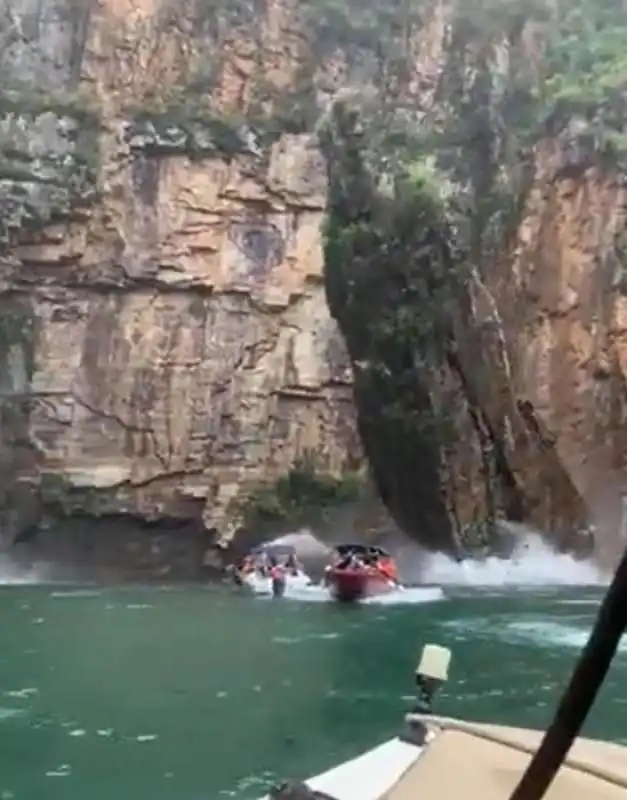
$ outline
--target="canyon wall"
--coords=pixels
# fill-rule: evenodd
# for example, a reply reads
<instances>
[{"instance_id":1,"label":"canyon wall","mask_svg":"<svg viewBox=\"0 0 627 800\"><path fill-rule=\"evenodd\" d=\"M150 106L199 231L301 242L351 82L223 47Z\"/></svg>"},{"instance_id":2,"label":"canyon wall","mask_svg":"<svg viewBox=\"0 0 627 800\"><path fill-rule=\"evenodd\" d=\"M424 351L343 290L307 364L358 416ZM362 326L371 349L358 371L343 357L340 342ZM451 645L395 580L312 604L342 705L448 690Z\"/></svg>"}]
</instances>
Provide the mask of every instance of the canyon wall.
<instances>
[{"instance_id":1,"label":"canyon wall","mask_svg":"<svg viewBox=\"0 0 627 800\"><path fill-rule=\"evenodd\" d=\"M356 497L364 460L353 402L353 366L325 296L322 234L328 193L326 168L316 132L333 99L348 86L448 114L437 89L455 52L450 41L458 11L446 3L388 4L235 0L63 0L1 0L0 10L0 239L0 443L2 528L6 544L51 536L51 518L95 517L113 542L108 519L126 518L190 528L195 564L215 542L226 544L251 509L277 525L287 515L268 488L304 474L311 499L319 482L328 504ZM463 532L495 515L525 518L561 538L599 511L615 520L622 490L626 314L617 246L623 231L623 187L616 173L571 155L558 139L548 139L536 156L534 177L516 235L471 286L472 315L461 371L435 376L436 393L454 404L455 446L414 455L407 471L388 468L395 447L374 470L383 499L411 536L448 550ZM169 556L151 541L153 559L135 542L127 556L165 570ZM423 482L445 511L429 518L414 491ZM427 460L438 460L435 483L420 478ZM568 158L574 174L559 171Z\"/></svg>"},{"instance_id":2,"label":"canyon wall","mask_svg":"<svg viewBox=\"0 0 627 800\"><path fill-rule=\"evenodd\" d=\"M595 543L598 556L609 563L620 549L625 471L625 404L623 280L625 217L624 85L620 80L621 36L627 29L627 15L617 3L596 6L583 2L576 6L519 10L515 4L479 5L449 12L435 91L416 104L407 91L393 102L348 98L338 105L325 140L331 183L331 234L326 250L329 302L347 342L354 365L359 428L382 496L404 529L433 547L498 546L500 517L523 521L543 529L556 546L588 554Z\"/></svg>"}]
</instances>

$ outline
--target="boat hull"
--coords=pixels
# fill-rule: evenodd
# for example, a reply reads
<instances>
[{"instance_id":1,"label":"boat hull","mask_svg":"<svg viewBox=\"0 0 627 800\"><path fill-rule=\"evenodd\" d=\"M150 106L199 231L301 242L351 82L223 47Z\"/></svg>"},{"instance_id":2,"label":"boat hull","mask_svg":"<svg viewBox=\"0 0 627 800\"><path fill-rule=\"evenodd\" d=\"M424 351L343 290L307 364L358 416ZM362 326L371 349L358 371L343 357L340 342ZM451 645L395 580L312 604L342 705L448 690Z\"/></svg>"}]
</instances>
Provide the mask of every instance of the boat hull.
<instances>
[{"instance_id":1,"label":"boat hull","mask_svg":"<svg viewBox=\"0 0 627 800\"><path fill-rule=\"evenodd\" d=\"M396 588L394 583L380 574L372 571L359 569L332 570L328 578L329 587L333 598L339 602L351 603L371 597L389 593Z\"/></svg>"},{"instance_id":2,"label":"boat hull","mask_svg":"<svg viewBox=\"0 0 627 800\"><path fill-rule=\"evenodd\" d=\"M278 595L273 590L272 578L268 577L263 577L254 571L243 578L243 582L255 595L266 596L283 596L291 591L305 589L311 585L311 580L307 574L299 571L298 575L287 575L284 584L283 591Z\"/></svg>"}]
</instances>

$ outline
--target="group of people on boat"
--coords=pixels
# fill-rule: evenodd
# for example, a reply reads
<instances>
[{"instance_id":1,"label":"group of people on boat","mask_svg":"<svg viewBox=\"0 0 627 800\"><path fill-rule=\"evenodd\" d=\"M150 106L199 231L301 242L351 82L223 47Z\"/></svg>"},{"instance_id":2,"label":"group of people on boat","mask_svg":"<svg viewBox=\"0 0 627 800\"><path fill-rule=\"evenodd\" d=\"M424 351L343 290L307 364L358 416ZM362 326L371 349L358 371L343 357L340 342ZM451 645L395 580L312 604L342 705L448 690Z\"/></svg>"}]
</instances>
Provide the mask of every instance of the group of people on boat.
<instances>
[{"instance_id":1,"label":"group of people on boat","mask_svg":"<svg viewBox=\"0 0 627 800\"><path fill-rule=\"evenodd\" d=\"M334 547L334 553L324 572L321 585L329 590L335 599L355 601L375 594L381 594L400 587L395 561L388 552L378 546L359 544L341 544ZM229 572L236 587L251 589L254 593L271 594L275 597L283 597L287 588L301 588L312 584L300 563L292 546L269 543L256 548L229 568Z\"/></svg>"},{"instance_id":2,"label":"group of people on boat","mask_svg":"<svg viewBox=\"0 0 627 800\"><path fill-rule=\"evenodd\" d=\"M352 548L344 552L339 548L330 564L325 568L325 582L327 582L331 574L346 570L365 571L378 574L385 580L398 584L396 567L393 561L387 557L386 553L375 547Z\"/></svg>"},{"instance_id":3,"label":"group of people on boat","mask_svg":"<svg viewBox=\"0 0 627 800\"><path fill-rule=\"evenodd\" d=\"M261 579L270 579L273 596L282 596L285 591L288 576L296 577L301 574L302 568L294 550L289 550L284 554L267 549L260 549L243 557L233 568L232 572L234 582L239 586L243 586L247 578L254 575Z\"/></svg>"}]
</instances>

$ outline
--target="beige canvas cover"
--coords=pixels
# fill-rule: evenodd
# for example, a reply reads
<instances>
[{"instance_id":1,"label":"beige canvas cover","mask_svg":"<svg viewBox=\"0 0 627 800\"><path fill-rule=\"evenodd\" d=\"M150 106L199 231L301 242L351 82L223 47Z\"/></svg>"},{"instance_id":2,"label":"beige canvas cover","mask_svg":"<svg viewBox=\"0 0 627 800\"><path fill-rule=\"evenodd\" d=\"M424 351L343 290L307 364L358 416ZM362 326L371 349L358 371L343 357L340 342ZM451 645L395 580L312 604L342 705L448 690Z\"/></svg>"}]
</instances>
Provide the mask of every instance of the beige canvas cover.
<instances>
[{"instance_id":1,"label":"beige canvas cover","mask_svg":"<svg viewBox=\"0 0 627 800\"><path fill-rule=\"evenodd\" d=\"M455 720L431 718L435 737L417 761L385 796L385 800L453 800L460 797L466 800L507 800L540 742L542 732L498 726L467 723ZM627 747L592 740L580 739L573 748L566 763L560 770L553 784L545 796L547 800L627 800Z\"/></svg>"}]
</instances>

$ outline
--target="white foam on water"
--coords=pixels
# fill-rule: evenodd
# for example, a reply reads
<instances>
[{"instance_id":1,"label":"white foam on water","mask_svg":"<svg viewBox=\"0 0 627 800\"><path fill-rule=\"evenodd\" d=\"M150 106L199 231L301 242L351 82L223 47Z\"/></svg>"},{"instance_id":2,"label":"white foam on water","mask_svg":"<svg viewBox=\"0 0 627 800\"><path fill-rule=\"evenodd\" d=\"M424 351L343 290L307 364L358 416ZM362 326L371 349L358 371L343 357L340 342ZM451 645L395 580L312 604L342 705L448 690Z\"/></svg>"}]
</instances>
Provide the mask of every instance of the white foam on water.
<instances>
[{"instance_id":1,"label":"white foam on water","mask_svg":"<svg viewBox=\"0 0 627 800\"><path fill-rule=\"evenodd\" d=\"M424 586L422 587L399 588L386 593L367 598L360 601L364 605L388 606L393 605L416 605L435 602L445 599L444 593L439 586ZM303 586L287 586L285 594L283 599L304 602L335 602L328 588L317 583ZM271 598L270 592L265 592L262 596L266 598Z\"/></svg>"},{"instance_id":2,"label":"white foam on water","mask_svg":"<svg viewBox=\"0 0 627 800\"><path fill-rule=\"evenodd\" d=\"M579 650L587 643L591 628L587 614L584 624L576 624L573 619L561 621L557 620L547 620L533 615L515 618L496 615L481 620L466 618L445 622L444 627L456 632L465 640L473 640L485 638L496 639L514 644L524 642L548 648L564 647ZM627 635L622 638L619 648L619 652L627 652Z\"/></svg>"},{"instance_id":3,"label":"white foam on water","mask_svg":"<svg viewBox=\"0 0 627 800\"><path fill-rule=\"evenodd\" d=\"M530 535L516 550L511 559L506 560L493 557L480 561L466 561L458 563L443 555L427 555L422 563L421 578L431 583L446 585L484 587L505 586L529 587L548 586L603 586L608 584L609 580L592 562L575 560L571 555L554 553L537 535Z\"/></svg>"},{"instance_id":4,"label":"white foam on water","mask_svg":"<svg viewBox=\"0 0 627 800\"><path fill-rule=\"evenodd\" d=\"M438 586L421 586L395 589L388 593L374 596L366 599L362 602L368 605L413 605L440 601L445 599L445 595L442 589Z\"/></svg>"},{"instance_id":5,"label":"white foam on water","mask_svg":"<svg viewBox=\"0 0 627 800\"><path fill-rule=\"evenodd\" d=\"M23 569L14 564L12 561L1 555L0 556L0 586L27 585L39 584L45 581L45 570L42 566L37 566L30 569Z\"/></svg>"},{"instance_id":6,"label":"white foam on water","mask_svg":"<svg viewBox=\"0 0 627 800\"><path fill-rule=\"evenodd\" d=\"M558 599L554 601L556 603L560 605L579 606L592 606L596 607L600 605L601 601L601 597L590 597L586 598L568 599Z\"/></svg>"},{"instance_id":7,"label":"white foam on water","mask_svg":"<svg viewBox=\"0 0 627 800\"><path fill-rule=\"evenodd\" d=\"M535 620L519 620L509 623L504 630L516 639L530 640L537 644L550 647L559 646L577 649L583 648L588 640L591 630L564 623ZM622 637L618 651L627 652L627 636Z\"/></svg>"},{"instance_id":8,"label":"white foam on water","mask_svg":"<svg viewBox=\"0 0 627 800\"><path fill-rule=\"evenodd\" d=\"M27 688L12 690L8 690L3 692L3 696L21 699L27 699L34 695L38 693L38 689L34 687L27 687Z\"/></svg>"},{"instance_id":9,"label":"white foam on water","mask_svg":"<svg viewBox=\"0 0 627 800\"><path fill-rule=\"evenodd\" d=\"M62 764L57 767L48 771L45 773L46 777L67 777L71 775L72 771L71 766L67 764Z\"/></svg>"},{"instance_id":10,"label":"white foam on water","mask_svg":"<svg viewBox=\"0 0 627 800\"><path fill-rule=\"evenodd\" d=\"M24 713L22 709L8 708L4 707L0 707L0 722L7 720L14 717L22 715Z\"/></svg>"}]
</instances>

